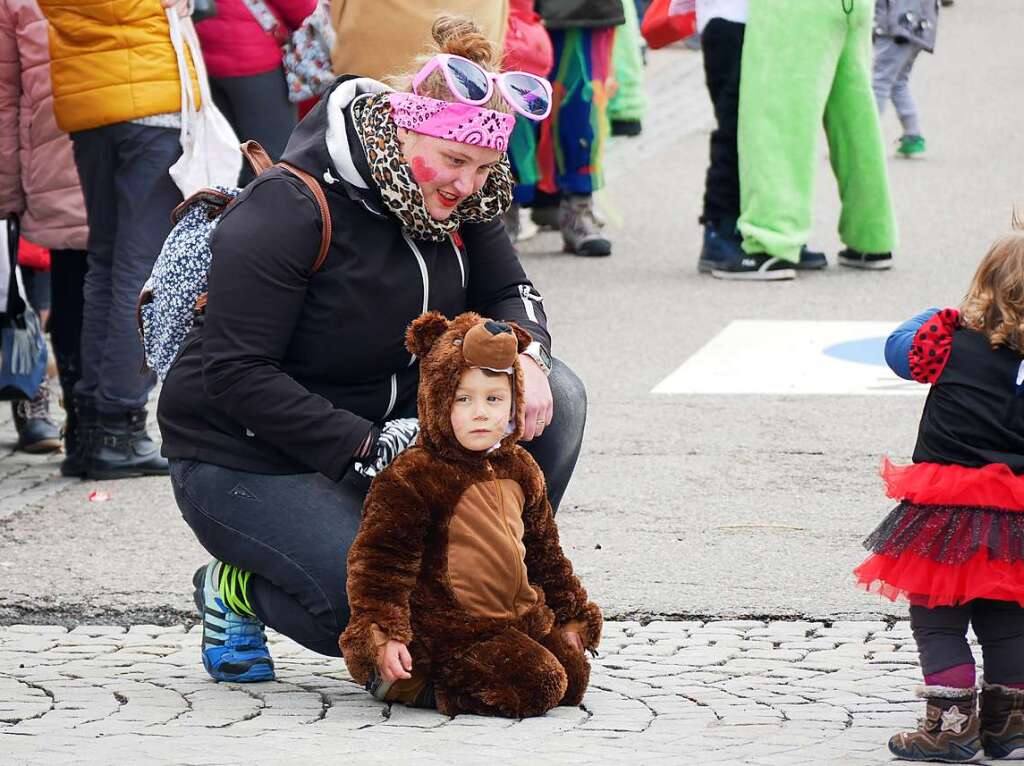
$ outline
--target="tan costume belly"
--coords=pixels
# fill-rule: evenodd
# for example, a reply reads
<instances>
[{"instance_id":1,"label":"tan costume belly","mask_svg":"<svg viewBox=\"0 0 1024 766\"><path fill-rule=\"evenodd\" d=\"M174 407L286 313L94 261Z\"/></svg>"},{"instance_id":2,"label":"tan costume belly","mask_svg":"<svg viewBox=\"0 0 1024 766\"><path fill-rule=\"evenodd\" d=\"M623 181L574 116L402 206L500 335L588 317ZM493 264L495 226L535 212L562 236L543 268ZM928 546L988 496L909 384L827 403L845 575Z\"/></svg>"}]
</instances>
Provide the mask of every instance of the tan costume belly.
<instances>
[{"instance_id":1,"label":"tan costume belly","mask_svg":"<svg viewBox=\"0 0 1024 766\"><path fill-rule=\"evenodd\" d=\"M525 562L524 529L522 514L525 498L520 485L510 478L474 484L467 489L456 504L449 526L448 553L448 579L458 602L472 614L488 618L515 619L526 613L537 601L537 594L529 584Z\"/></svg>"}]
</instances>

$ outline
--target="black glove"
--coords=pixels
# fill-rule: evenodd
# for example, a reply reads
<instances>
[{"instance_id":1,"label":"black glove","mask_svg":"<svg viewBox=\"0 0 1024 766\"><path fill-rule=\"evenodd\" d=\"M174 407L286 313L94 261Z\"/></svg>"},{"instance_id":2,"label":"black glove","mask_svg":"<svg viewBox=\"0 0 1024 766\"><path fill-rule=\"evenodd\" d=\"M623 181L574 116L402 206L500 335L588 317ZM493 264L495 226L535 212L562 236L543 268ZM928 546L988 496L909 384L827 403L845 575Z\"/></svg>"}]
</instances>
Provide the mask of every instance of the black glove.
<instances>
[{"instance_id":1,"label":"black glove","mask_svg":"<svg viewBox=\"0 0 1024 766\"><path fill-rule=\"evenodd\" d=\"M384 423L374 444L370 446L369 453L364 457L358 458L353 464L353 469L358 473L367 478L372 478L382 471L405 449L414 443L419 433L419 424L417 418L401 418L388 421Z\"/></svg>"}]
</instances>

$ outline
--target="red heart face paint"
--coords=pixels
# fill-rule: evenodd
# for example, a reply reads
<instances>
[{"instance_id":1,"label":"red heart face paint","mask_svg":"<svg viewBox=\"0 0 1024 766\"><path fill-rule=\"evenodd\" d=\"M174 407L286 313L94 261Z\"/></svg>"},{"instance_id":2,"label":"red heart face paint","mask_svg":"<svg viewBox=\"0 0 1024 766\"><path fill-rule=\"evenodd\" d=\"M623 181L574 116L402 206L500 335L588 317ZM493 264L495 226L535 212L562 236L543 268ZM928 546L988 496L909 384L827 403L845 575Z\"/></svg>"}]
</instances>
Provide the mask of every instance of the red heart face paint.
<instances>
[{"instance_id":1,"label":"red heart face paint","mask_svg":"<svg viewBox=\"0 0 1024 766\"><path fill-rule=\"evenodd\" d=\"M412 173L416 181L421 184L428 183L437 176L437 171L430 167L421 156L416 156L412 158L411 165Z\"/></svg>"}]
</instances>

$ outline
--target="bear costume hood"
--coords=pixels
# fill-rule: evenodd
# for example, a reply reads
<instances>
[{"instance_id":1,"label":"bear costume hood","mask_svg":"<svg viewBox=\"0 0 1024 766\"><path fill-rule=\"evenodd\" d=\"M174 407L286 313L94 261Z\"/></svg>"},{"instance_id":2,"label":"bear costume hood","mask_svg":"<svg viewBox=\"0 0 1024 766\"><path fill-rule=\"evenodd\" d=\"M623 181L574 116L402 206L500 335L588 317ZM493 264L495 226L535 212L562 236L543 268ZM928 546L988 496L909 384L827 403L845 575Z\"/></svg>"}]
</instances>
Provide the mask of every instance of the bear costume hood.
<instances>
[{"instance_id":1,"label":"bear costume hood","mask_svg":"<svg viewBox=\"0 0 1024 766\"><path fill-rule=\"evenodd\" d=\"M466 312L450 321L437 311L424 313L410 324L406 336L406 347L420 359L419 368L418 408L420 426L419 445L449 460L474 461L511 452L523 433L523 414L525 410L523 375L518 357L528 346L532 339L529 333L513 323L488 320L473 312ZM513 404L511 430L494 448L485 452L468 450L458 442L451 424L451 413L458 384L464 370L482 368L497 371L510 371Z\"/></svg>"}]
</instances>

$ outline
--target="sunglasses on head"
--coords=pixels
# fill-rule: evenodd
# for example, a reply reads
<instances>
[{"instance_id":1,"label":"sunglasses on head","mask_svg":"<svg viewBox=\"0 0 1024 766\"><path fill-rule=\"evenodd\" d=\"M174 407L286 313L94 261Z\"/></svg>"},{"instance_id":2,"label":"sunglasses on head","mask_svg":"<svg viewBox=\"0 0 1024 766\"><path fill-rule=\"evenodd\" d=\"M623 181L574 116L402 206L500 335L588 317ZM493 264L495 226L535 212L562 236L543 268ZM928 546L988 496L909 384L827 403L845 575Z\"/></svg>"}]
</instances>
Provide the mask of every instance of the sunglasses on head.
<instances>
[{"instance_id":1,"label":"sunglasses on head","mask_svg":"<svg viewBox=\"0 0 1024 766\"><path fill-rule=\"evenodd\" d=\"M418 87L438 67L443 73L448 88L459 101L472 105L479 106L487 102L492 96L495 82L504 98L516 112L531 120L540 121L551 113L552 91L550 83L545 79L532 74L520 71L493 73L487 71L477 64L463 57L452 54L438 54L428 61L413 80L412 89L418 96Z\"/></svg>"}]
</instances>

